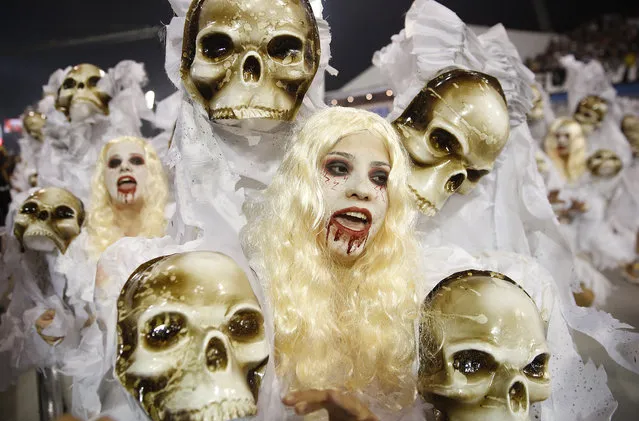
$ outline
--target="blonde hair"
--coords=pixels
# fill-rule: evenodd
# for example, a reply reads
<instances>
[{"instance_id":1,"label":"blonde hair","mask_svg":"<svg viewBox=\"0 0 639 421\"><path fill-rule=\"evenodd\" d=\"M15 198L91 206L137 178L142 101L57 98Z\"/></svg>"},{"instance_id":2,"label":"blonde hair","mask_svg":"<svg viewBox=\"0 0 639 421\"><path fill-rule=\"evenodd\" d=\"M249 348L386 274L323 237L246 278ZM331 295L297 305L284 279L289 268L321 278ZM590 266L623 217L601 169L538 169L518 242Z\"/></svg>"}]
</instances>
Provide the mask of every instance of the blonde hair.
<instances>
[{"instance_id":1,"label":"blonde hair","mask_svg":"<svg viewBox=\"0 0 639 421\"><path fill-rule=\"evenodd\" d=\"M544 141L544 146L545 152L563 177L570 183L577 181L583 174L586 170L586 141L580 124L572 118L563 117L555 120L550 127ZM556 132L562 128L567 128L570 133L569 155L567 162L560 157L557 148Z\"/></svg>"},{"instance_id":2,"label":"blonde hair","mask_svg":"<svg viewBox=\"0 0 639 421\"><path fill-rule=\"evenodd\" d=\"M156 237L165 235L166 222L164 213L168 197L168 187L166 177L160 161L152 145L144 139L128 136L124 136L109 141L102 149L97 162L91 184L90 208L87 219L87 230L89 237L89 251L92 258L97 259L102 252L119 239L125 236L123 231L115 224L115 209L105 184L104 173L109 149L116 144L126 142L136 143L144 148L145 161L148 171L148 179L145 189L145 199L142 210L141 224L139 236L146 237Z\"/></svg>"},{"instance_id":3,"label":"blonde hair","mask_svg":"<svg viewBox=\"0 0 639 421\"><path fill-rule=\"evenodd\" d=\"M418 308L415 295L416 257L416 242L413 235L414 212L407 187L408 162L398 137L390 124L378 115L359 109L332 107L319 112L309 118L292 141L280 168L265 193L264 201L247 208L249 223L244 232L244 243L249 253L257 253L268 279L266 290L274 314L276 366L277 373L288 381L290 389L317 388L344 388L361 392L371 384L376 390L375 397L387 406L411 403L415 395L414 376L410 370L415 357L414 325ZM391 169L387 182L388 207L383 226L351 268L340 266L330 259L323 233L324 202L322 194L321 173L322 160L341 138L364 130L383 141L390 158Z\"/></svg>"}]
</instances>

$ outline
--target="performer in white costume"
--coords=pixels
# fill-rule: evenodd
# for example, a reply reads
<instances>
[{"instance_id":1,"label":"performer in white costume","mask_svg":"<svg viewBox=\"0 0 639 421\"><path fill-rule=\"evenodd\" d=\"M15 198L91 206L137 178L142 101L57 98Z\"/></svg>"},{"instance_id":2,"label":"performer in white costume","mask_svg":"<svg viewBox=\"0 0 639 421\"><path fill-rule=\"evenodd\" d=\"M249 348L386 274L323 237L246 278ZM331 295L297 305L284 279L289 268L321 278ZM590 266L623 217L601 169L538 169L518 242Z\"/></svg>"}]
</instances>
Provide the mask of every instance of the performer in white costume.
<instances>
[{"instance_id":1,"label":"performer in white costume","mask_svg":"<svg viewBox=\"0 0 639 421\"><path fill-rule=\"evenodd\" d=\"M552 315L550 324L560 327L549 329L549 342L554 361L551 365L554 395L541 404L542 419L572 419L600 414L600 419L608 419L615 407L605 383L605 375L590 365L585 365L575 352L572 339L563 333L572 328L592 336L604 345L614 360L630 369L637 370L631 345L639 339L633 334L622 330L627 326L596 310L586 310L576 307L571 293L580 287L573 274L573 254L558 228L554 214L546 198L546 190L537 172L532 139L524 119L530 106L532 74L525 68L501 27L496 27L478 39L451 11L433 1L416 1L407 15L405 30L393 37L393 43L375 55L374 62L388 78L394 91L398 93L390 119L396 119L429 80L442 69L452 65L485 72L498 78L508 101L511 127L510 139L491 173L484 176L473 191L464 197L453 195L439 214L430 219L422 218L419 227L422 234L422 244L432 248L425 254L436 253L438 247L445 247L434 259L426 259L425 267L442 271L462 247L466 253L478 254L490 251L521 253L523 259L535 258L552 276ZM583 373L595 386L590 392L587 388L574 392L574 373ZM542 285L531 282L524 285L533 297L545 296ZM445 271L446 276L463 269L458 266ZM526 278L506 274L521 282ZM422 298L434 284L426 285ZM444 278L440 271L436 282ZM605 333L599 326L606 326Z\"/></svg>"}]
</instances>

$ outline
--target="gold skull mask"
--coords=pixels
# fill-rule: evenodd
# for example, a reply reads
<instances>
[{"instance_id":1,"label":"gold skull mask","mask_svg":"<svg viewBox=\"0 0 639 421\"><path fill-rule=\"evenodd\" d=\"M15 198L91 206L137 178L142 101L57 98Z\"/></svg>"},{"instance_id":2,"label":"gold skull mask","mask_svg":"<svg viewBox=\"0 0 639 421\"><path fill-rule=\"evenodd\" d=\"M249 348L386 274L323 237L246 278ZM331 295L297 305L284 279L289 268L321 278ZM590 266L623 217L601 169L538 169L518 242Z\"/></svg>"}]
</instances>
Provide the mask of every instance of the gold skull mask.
<instances>
[{"instance_id":1,"label":"gold skull mask","mask_svg":"<svg viewBox=\"0 0 639 421\"><path fill-rule=\"evenodd\" d=\"M625 115L622 121L622 130L627 139L630 144L632 149L635 156L639 155L639 116L631 115Z\"/></svg>"},{"instance_id":2,"label":"gold skull mask","mask_svg":"<svg viewBox=\"0 0 639 421\"><path fill-rule=\"evenodd\" d=\"M98 88L98 82L105 76L105 72L96 66L89 64L81 64L73 67L67 74L61 86L59 87L56 100L56 108L65 114L70 121L82 118L95 113L109 114L108 104L111 98L108 93L103 91Z\"/></svg>"},{"instance_id":3,"label":"gold skull mask","mask_svg":"<svg viewBox=\"0 0 639 421\"><path fill-rule=\"evenodd\" d=\"M413 100L401 116L393 122L413 163L409 186L422 213L431 215L441 209L450 196L457 192L466 194L476 186L480 179L492 170L496 159L506 144L510 131L507 103L501 86L496 78L482 73L460 69L452 69L443 72L429 82Z\"/></svg>"},{"instance_id":4,"label":"gold skull mask","mask_svg":"<svg viewBox=\"0 0 639 421\"><path fill-rule=\"evenodd\" d=\"M587 135L591 133L599 127L607 115L608 109L608 105L606 100L596 95L590 95L583 98L579 103L576 109L573 117L581 125L584 132Z\"/></svg>"},{"instance_id":5,"label":"gold skull mask","mask_svg":"<svg viewBox=\"0 0 639 421\"><path fill-rule=\"evenodd\" d=\"M537 85L532 85L531 87L533 94L533 105L528 115L528 120L534 121L541 120L544 116L544 107L543 98L541 93Z\"/></svg>"},{"instance_id":6,"label":"gold skull mask","mask_svg":"<svg viewBox=\"0 0 639 421\"><path fill-rule=\"evenodd\" d=\"M622 170L623 166L621 159L612 151L607 149L601 149L594 152L587 160L587 168L593 176L605 178L611 178L617 175Z\"/></svg>"},{"instance_id":7,"label":"gold skull mask","mask_svg":"<svg viewBox=\"0 0 639 421\"><path fill-rule=\"evenodd\" d=\"M262 312L248 280L241 268L230 258L219 253L202 251L164 256L148 261L135 270L121 291L118 303L118 351L115 370L120 381L154 421L169 420L193 421L198 420L222 421L255 415L257 393L268 355L268 346L264 331Z\"/></svg>"},{"instance_id":8,"label":"gold skull mask","mask_svg":"<svg viewBox=\"0 0 639 421\"><path fill-rule=\"evenodd\" d=\"M311 7L307 0L193 0L187 15L187 22L185 26L181 70L182 79L190 95L206 109L210 119L232 124L244 119L293 120L318 69L320 53L319 33Z\"/></svg>"},{"instance_id":9,"label":"gold skull mask","mask_svg":"<svg viewBox=\"0 0 639 421\"><path fill-rule=\"evenodd\" d=\"M23 125L27 133L33 138L39 141L43 141L43 129L45 125L47 118L45 114L36 111L32 109L27 109L24 115L23 120Z\"/></svg>"},{"instance_id":10,"label":"gold skull mask","mask_svg":"<svg viewBox=\"0 0 639 421\"><path fill-rule=\"evenodd\" d=\"M29 196L21 206L14 223L14 234L20 243L23 249L29 249L43 251L52 251L56 246L61 253L65 253L70 243L80 232L85 216L84 207L81 201L67 190L54 187L48 187L39 190Z\"/></svg>"},{"instance_id":11,"label":"gold skull mask","mask_svg":"<svg viewBox=\"0 0 639 421\"><path fill-rule=\"evenodd\" d=\"M452 275L440 282L425 300L420 323L420 363L418 377L418 392L449 420L466 421L528 420L530 403L546 400L551 394L549 363L550 355L545 336L545 325L534 302L514 281L499 273L470 269Z\"/></svg>"}]
</instances>

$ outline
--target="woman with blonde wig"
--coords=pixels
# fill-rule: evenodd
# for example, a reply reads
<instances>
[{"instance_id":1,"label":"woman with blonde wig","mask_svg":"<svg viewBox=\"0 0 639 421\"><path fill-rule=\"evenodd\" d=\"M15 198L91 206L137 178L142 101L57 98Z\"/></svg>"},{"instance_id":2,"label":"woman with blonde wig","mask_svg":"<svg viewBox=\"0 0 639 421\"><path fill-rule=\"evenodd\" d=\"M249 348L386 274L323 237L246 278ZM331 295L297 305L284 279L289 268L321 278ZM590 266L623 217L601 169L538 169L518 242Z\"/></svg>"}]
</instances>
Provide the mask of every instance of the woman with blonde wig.
<instances>
[{"instance_id":1,"label":"woman with blonde wig","mask_svg":"<svg viewBox=\"0 0 639 421\"><path fill-rule=\"evenodd\" d=\"M412 231L414 215L407 186L408 162L396 133L388 122L371 112L350 108L332 107L319 112L308 119L293 139L282 164L260 203L248 207L249 220L244 239L248 253L257 260L274 319L276 373L292 393L283 400L302 414L332 407L348 407L340 393L362 393L387 408L397 409L414 401L415 387L411 367L415 359L414 323L418 313L414 286L416 246ZM358 404L352 419L376 419Z\"/></svg>"},{"instance_id":2,"label":"woman with blonde wig","mask_svg":"<svg viewBox=\"0 0 639 421\"><path fill-rule=\"evenodd\" d=\"M572 184L578 181L584 173L586 169L586 140L580 124L575 120L571 118L562 117L555 120L551 125L544 141L544 148L546 153L558 171L566 181Z\"/></svg>"},{"instance_id":3,"label":"woman with blonde wig","mask_svg":"<svg viewBox=\"0 0 639 421\"><path fill-rule=\"evenodd\" d=\"M104 250L119 239L126 236L158 237L164 235L166 226L165 209L168 197L168 188L166 178L160 161L151 144L143 139L132 137L120 137L108 142L101 151L92 180L90 206L87 221L87 230L89 237L89 250L92 258L97 259Z\"/></svg>"}]
</instances>

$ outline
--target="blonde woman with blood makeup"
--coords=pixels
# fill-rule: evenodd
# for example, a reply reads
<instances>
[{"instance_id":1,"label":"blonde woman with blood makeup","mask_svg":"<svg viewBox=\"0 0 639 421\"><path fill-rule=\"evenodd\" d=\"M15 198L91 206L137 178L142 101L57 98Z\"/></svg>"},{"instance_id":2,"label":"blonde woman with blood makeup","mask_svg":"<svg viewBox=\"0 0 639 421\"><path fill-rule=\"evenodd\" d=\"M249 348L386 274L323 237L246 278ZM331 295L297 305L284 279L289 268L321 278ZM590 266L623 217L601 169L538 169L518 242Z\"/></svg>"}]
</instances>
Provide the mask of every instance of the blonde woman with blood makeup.
<instances>
[{"instance_id":1,"label":"blonde woman with blood makeup","mask_svg":"<svg viewBox=\"0 0 639 421\"><path fill-rule=\"evenodd\" d=\"M299 415L327 409L331 420L373 420L378 418L361 402L374 402L383 408L396 410L413 402L415 389L412 367L415 357L414 322L418 313L414 287L416 243L412 233L414 214L406 182L409 168L402 146L391 125L379 116L363 110L335 107L323 110L308 119L292 142L280 168L260 203L248 206L249 221L244 234L244 245L261 275L273 313L275 332L275 365L278 378L289 387L284 403L294 407Z\"/></svg>"}]
</instances>

